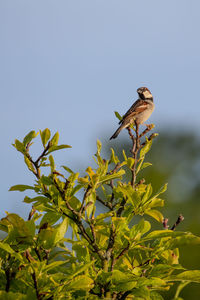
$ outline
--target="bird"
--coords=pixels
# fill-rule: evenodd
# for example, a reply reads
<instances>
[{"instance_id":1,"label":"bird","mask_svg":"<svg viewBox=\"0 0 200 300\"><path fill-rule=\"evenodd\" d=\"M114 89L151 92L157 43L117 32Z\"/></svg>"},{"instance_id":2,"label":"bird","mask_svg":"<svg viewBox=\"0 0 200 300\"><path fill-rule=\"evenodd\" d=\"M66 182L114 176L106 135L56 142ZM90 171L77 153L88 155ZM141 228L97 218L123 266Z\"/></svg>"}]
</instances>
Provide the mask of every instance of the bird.
<instances>
[{"instance_id":1,"label":"bird","mask_svg":"<svg viewBox=\"0 0 200 300\"><path fill-rule=\"evenodd\" d=\"M155 106L153 101L153 97L151 93L147 87L141 87L137 89L137 92L139 97L138 101L137 99L119 122L120 126L119 127L111 137L110 140L116 138L123 129L128 127L132 124L136 124L139 125L144 123L150 116L154 110Z\"/></svg>"}]
</instances>

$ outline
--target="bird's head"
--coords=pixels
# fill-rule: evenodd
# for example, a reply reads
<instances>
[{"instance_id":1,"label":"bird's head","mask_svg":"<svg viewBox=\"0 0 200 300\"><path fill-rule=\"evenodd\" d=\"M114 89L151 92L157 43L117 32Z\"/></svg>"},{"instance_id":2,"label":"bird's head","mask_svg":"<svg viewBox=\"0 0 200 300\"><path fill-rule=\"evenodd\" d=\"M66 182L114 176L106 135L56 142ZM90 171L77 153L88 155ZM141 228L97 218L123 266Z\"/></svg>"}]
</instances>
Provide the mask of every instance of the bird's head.
<instances>
[{"instance_id":1,"label":"bird's head","mask_svg":"<svg viewBox=\"0 0 200 300\"><path fill-rule=\"evenodd\" d=\"M144 100L146 99L153 100L153 97L151 93L148 88L144 87L141 87L137 89L137 93L138 93L140 99Z\"/></svg>"}]
</instances>

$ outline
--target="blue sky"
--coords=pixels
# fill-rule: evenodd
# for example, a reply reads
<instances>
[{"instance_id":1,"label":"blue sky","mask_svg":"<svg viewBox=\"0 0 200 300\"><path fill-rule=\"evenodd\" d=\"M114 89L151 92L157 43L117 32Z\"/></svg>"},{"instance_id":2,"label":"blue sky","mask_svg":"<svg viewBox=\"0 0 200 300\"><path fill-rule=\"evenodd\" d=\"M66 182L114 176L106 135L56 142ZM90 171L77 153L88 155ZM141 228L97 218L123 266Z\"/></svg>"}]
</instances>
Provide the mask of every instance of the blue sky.
<instances>
[{"instance_id":1,"label":"blue sky","mask_svg":"<svg viewBox=\"0 0 200 300\"><path fill-rule=\"evenodd\" d=\"M200 20L199 16L200 4L198 0L189 1L179 0L162 1L158 0L147 1L89 0L80 1L56 0L31 1L27 0L5 0L0 2L0 90L1 108L0 115L1 137L1 154L0 158L1 172L1 217L5 210L19 213L25 205L20 202L25 195L17 192L7 192L10 186L18 183L31 184L33 180L23 163L23 158L11 145L15 138L21 139L31 130L49 128L54 132L59 131L62 143L71 144L73 148L56 155L57 165L67 164L74 169L85 168L93 161L91 157L96 151L96 139L99 138L106 143L118 125L113 111L117 110L123 115L136 99L136 89L140 86L146 86L151 90L155 100L156 109L150 120L155 123L157 128L168 127L182 130L182 126L197 130L200 125L199 113L200 57ZM33 156L40 152L40 146L36 145ZM116 145L114 140L110 146Z\"/></svg>"}]
</instances>

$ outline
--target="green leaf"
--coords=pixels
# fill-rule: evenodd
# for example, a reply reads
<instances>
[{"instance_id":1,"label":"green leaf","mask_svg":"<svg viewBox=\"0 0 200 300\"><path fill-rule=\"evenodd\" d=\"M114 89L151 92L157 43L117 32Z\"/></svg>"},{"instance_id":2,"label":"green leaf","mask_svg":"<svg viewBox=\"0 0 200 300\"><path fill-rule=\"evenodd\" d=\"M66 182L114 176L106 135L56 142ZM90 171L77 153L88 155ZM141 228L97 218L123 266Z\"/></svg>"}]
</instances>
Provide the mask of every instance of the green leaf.
<instances>
[{"instance_id":1,"label":"green leaf","mask_svg":"<svg viewBox=\"0 0 200 300\"><path fill-rule=\"evenodd\" d=\"M70 283L66 285L67 290L90 290L93 286L93 280L89 277L85 275L80 275L73 279Z\"/></svg>"},{"instance_id":2,"label":"green leaf","mask_svg":"<svg viewBox=\"0 0 200 300\"><path fill-rule=\"evenodd\" d=\"M14 251L10 246L9 244L4 243L0 241L0 248L11 254L15 253L14 252Z\"/></svg>"},{"instance_id":3,"label":"green leaf","mask_svg":"<svg viewBox=\"0 0 200 300\"><path fill-rule=\"evenodd\" d=\"M57 146L59 138L59 134L60 133L56 132L51 140L50 144L51 142L51 146Z\"/></svg>"},{"instance_id":4,"label":"green leaf","mask_svg":"<svg viewBox=\"0 0 200 300\"><path fill-rule=\"evenodd\" d=\"M147 221L146 221L142 218L139 223L133 226L130 230L130 235L131 239L138 240L140 239L142 235L149 231L151 228L151 224Z\"/></svg>"},{"instance_id":5,"label":"green leaf","mask_svg":"<svg viewBox=\"0 0 200 300\"><path fill-rule=\"evenodd\" d=\"M150 196L151 196L152 192L152 188L151 184L148 184L147 187L146 191L142 199L142 202L143 204L146 203Z\"/></svg>"},{"instance_id":6,"label":"green leaf","mask_svg":"<svg viewBox=\"0 0 200 300\"><path fill-rule=\"evenodd\" d=\"M190 246L195 245L199 245L200 243L200 237L198 237L194 235L189 232L188 233L186 232L181 236L174 238L176 239L172 239L169 241L167 241L167 246L168 244L169 249L173 249L181 246L190 245Z\"/></svg>"},{"instance_id":7,"label":"green leaf","mask_svg":"<svg viewBox=\"0 0 200 300\"><path fill-rule=\"evenodd\" d=\"M27 196L26 195L23 201L23 202L28 203L37 202L46 203L49 199L45 197L41 196L33 197L35 198L30 198Z\"/></svg>"},{"instance_id":8,"label":"green leaf","mask_svg":"<svg viewBox=\"0 0 200 300\"><path fill-rule=\"evenodd\" d=\"M140 151L140 158L142 158L148 153L151 148L152 144L152 140L149 141L147 137L146 136L146 141L144 146Z\"/></svg>"},{"instance_id":9,"label":"green leaf","mask_svg":"<svg viewBox=\"0 0 200 300\"><path fill-rule=\"evenodd\" d=\"M68 227L68 220L66 217L61 224L59 224L54 232L55 233L54 238L54 243L55 245L64 238L66 232Z\"/></svg>"},{"instance_id":10,"label":"green leaf","mask_svg":"<svg viewBox=\"0 0 200 300\"><path fill-rule=\"evenodd\" d=\"M106 175L101 177L99 182L101 183L105 183L106 182L114 179L119 178L126 173L125 172L122 168L121 171L120 169L117 173L109 174L111 175Z\"/></svg>"},{"instance_id":11,"label":"green leaf","mask_svg":"<svg viewBox=\"0 0 200 300\"><path fill-rule=\"evenodd\" d=\"M127 160L127 165L131 170L133 166L134 165L135 159L134 159L131 157L130 156Z\"/></svg>"},{"instance_id":12,"label":"green leaf","mask_svg":"<svg viewBox=\"0 0 200 300\"><path fill-rule=\"evenodd\" d=\"M31 172L35 172L35 171L34 167L32 163L29 159L29 157L28 159L25 155L24 158L24 160L29 170L33 171Z\"/></svg>"},{"instance_id":13,"label":"green leaf","mask_svg":"<svg viewBox=\"0 0 200 300\"><path fill-rule=\"evenodd\" d=\"M157 207L163 207L164 205L164 200L159 198L155 198L152 200L151 201L148 206L148 208Z\"/></svg>"},{"instance_id":14,"label":"green leaf","mask_svg":"<svg viewBox=\"0 0 200 300\"><path fill-rule=\"evenodd\" d=\"M33 138L34 138L39 134L34 131L30 131L25 137L23 141L24 146L25 146L31 142Z\"/></svg>"},{"instance_id":15,"label":"green leaf","mask_svg":"<svg viewBox=\"0 0 200 300\"><path fill-rule=\"evenodd\" d=\"M49 212L45 213L40 223L40 228L44 223L48 223L52 225L56 223L61 217L62 216L58 213L54 212Z\"/></svg>"},{"instance_id":16,"label":"green leaf","mask_svg":"<svg viewBox=\"0 0 200 300\"><path fill-rule=\"evenodd\" d=\"M65 166L60 166L63 168L69 173L71 174L75 174L74 173L69 167Z\"/></svg>"},{"instance_id":17,"label":"green leaf","mask_svg":"<svg viewBox=\"0 0 200 300\"><path fill-rule=\"evenodd\" d=\"M180 273L177 275L172 275L166 279L169 281L184 281L195 282L200 283L200 270L193 270L191 271L185 271L181 273Z\"/></svg>"},{"instance_id":18,"label":"green leaf","mask_svg":"<svg viewBox=\"0 0 200 300\"><path fill-rule=\"evenodd\" d=\"M152 201L154 201L159 195L163 193L167 190L167 184L168 186L167 182L165 185L160 188L160 189L153 197L148 200L148 204L152 203Z\"/></svg>"},{"instance_id":19,"label":"green leaf","mask_svg":"<svg viewBox=\"0 0 200 300\"><path fill-rule=\"evenodd\" d=\"M140 161L138 165L136 170L136 174L138 174L142 167L143 162L144 160L144 156Z\"/></svg>"},{"instance_id":20,"label":"green leaf","mask_svg":"<svg viewBox=\"0 0 200 300\"><path fill-rule=\"evenodd\" d=\"M178 297L180 296L179 295L183 288L191 282L185 281L183 282L182 282L178 285L174 298L174 300L182 299Z\"/></svg>"},{"instance_id":21,"label":"green leaf","mask_svg":"<svg viewBox=\"0 0 200 300\"><path fill-rule=\"evenodd\" d=\"M167 182L165 185L160 188L160 189L156 194L155 196L154 194L154 196L151 200L158 197L159 195L163 193L167 190L167 184L168 186Z\"/></svg>"},{"instance_id":22,"label":"green leaf","mask_svg":"<svg viewBox=\"0 0 200 300\"><path fill-rule=\"evenodd\" d=\"M20 293L16 292L12 292L0 291L0 299L5 300L27 300L27 298L28 300L27 295ZM37 299L35 295L34 294L31 296L32 297L28 299L32 300L36 300Z\"/></svg>"},{"instance_id":23,"label":"green leaf","mask_svg":"<svg viewBox=\"0 0 200 300\"><path fill-rule=\"evenodd\" d=\"M52 155L50 155L49 158L49 160L52 173L55 169L55 164L54 159Z\"/></svg>"},{"instance_id":24,"label":"green leaf","mask_svg":"<svg viewBox=\"0 0 200 300\"><path fill-rule=\"evenodd\" d=\"M91 192L87 198L86 199L86 209L87 217L89 218L92 212L93 212L94 206L96 199L96 194L95 192Z\"/></svg>"},{"instance_id":25,"label":"green leaf","mask_svg":"<svg viewBox=\"0 0 200 300\"><path fill-rule=\"evenodd\" d=\"M152 163L146 162L144 163L143 164L141 168L141 170L147 167L152 166Z\"/></svg>"},{"instance_id":26,"label":"green leaf","mask_svg":"<svg viewBox=\"0 0 200 300\"><path fill-rule=\"evenodd\" d=\"M102 146L101 142L98 140L97 141L97 155L100 155L101 150Z\"/></svg>"},{"instance_id":27,"label":"green leaf","mask_svg":"<svg viewBox=\"0 0 200 300\"><path fill-rule=\"evenodd\" d=\"M115 163L115 164L119 163L119 160L117 156L116 156L114 151L112 147L111 149L111 153L110 162L108 163Z\"/></svg>"},{"instance_id":28,"label":"green leaf","mask_svg":"<svg viewBox=\"0 0 200 300\"><path fill-rule=\"evenodd\" d=\"M42 175L42 177L40 179L41 183L45 184L46 185L52 185L53 183L53 181L51 177L49 177Z\"/></svg>"},{"instance_id":29,"label":"green leaf","mask_svg":"<svg viewBox=\"0 0 200 300\"><path fill-rule=\"evenodd\" d=\"M47 143L50 138L51 134L50 130L47 128L43 131L40 130L40 134L43 146L45 147Z\"/></svg>"},{"instance_id":30,"label":"green leaf","mask_svg":"<svg viewBox=\"0 0 200 300\"><path fill-rule=\"evenodd\" d=\"M173 270L183 270L185 269L181 266L176 264L173 265L163 264L160 263L160 264L154 266L152 270L150 271L150 275L151 277L155 277L166 278L166 276L169 276Z\"/></svg>"},{"instance_id":31,"label":"green leaf","mask_svg":"<svg viewBox=\"0 0 200 300\"><path fill-rule=\"evenodd\" d=\"M156 239L167 237L173 237L185 235L185 233L183 232L179 232L177 231L175 232L171 230L156 230L150 233L144 238L145 240Z\"/></svg>"},{"instance_id":32,"label":"green leaf","mask_svg":"<svg viewBox=\"0 0 200 300\"><path fill-rule=\"evenodd\" d=\"M123 149L122 153L125 161L126 160L127 162L127 157L125 151Z\"/></svg>"},{"instance_id":33,"label":"green leaf","mask_svg":"<svg viewBox=\"0 0 200 300\"><path fill-rule=\"evenodd\" d=\"M66 263L66 261L55 261L45 266L43 270L45 272L47 272L53 269L62 265Z\"/></svg>"},{"instance_id":34,"label":"green leaf","mask_svg":"<svg viewBox=\"0 0 200 300\"><path fill-rule=\"evenodd\" d=\"M118 270L114 270L112 273L111 277L112 283L117 291L125 291L130 290L137 286L137 280L135 276L131 274L124 273Z\"/></svg>"},{"instance_id":35,"label":"green leaf","mask_svg":"<svg viewBox=\"0 0 200 300\"><path fill-rule=\"evenodd\" d=\"M10 191L18 191L22 192L29 189L30 190L35 190L35 188L31 186L27 185L16 185L12 186L9 190Z\"/></svg>"},{"instance_id":36,"label":"green leaf","mask_svg":"<svg viewBox=\"0 0 200 300\"><path fill-rule=\"evenodd\" d=\"M82 188L84 187L80 184L79 184L75 186L72 191L70 195L73 196Z\"/></svg>"},{"instance_id":37,"label":"green leaf","mask_svg":"<svg viewBox=\"0 0 200 300\"><path fill-rule=\"evenodd\" d=\"M159 222L161 222L162 224L163 220L163 216L161 212L157 210L152 210L152 209L150 210L146 210L145 213L146 214L152 217Z\"/></svg>"},{"instance_id":38,"label":"green leaf","mask_svg":"<svg viewBox=\"0 0 200 300\"><path fill-rule=\"evenodd\" d=\"M83 265L78 265L78 267L76 268L71 276L71 278L73 278L80 274L81 273L82 273L87 270L93 265L94 265L95 261L95 260L92 261L88 263L84 263Z\"/></svg>"},{"instance_id":39,"label":"green leaf","mask_svg":"<svg viewBox=\"0 0 200 300\"><path fill-rule=\"evenodd\" d=\"M60 145L58 146L51 146L48 151L47 154L47 155L52 152L55 151L67 148L71 148L71 146L67 145Z\"/></svg>"},{"instance_id":40,"label":"green leaf","mask_svg":"<svg viewBox=\"0 0 200 300\"><path fill-rule=\"evenodd\" d=\"M164 299L161 295L154 291L153 290L150 294L150 296L151 298L149 299L154 300L164 300Z\"/></svg>"},{"instance_id":41,"label":"green leaf","mask_svg":"<svg viewBox=\"0 0 200 300\"><path fill-rule=\"evenodd\" d=\"M134 288L133 291L134 298L140 300L150 300L153 298L150 298L150 290L146 287L142 286L144 287L136 288Z\"/></svg>"},{"instance_id":42,"label":"green leaf","mask_svg":"<svg viewBox=\"0 0 200 300\"><path fill-rule=\"evenodd\" d=\"M116 117L121 121L122 120L122 116L116 111L114 112Z\"/></svg>"},{"instance_id":43,"label":"green leaf","mask_svg":"<svg viewBox=\"0 0 200 300\"><path fill-rule=\"evenodd\" d=\"M27 153L26 152L26 149L23 143L22 144L19 140L15 139L15 144L12 145L17 149L17 150L23 154Z\"/></svg>"}]
</instances>

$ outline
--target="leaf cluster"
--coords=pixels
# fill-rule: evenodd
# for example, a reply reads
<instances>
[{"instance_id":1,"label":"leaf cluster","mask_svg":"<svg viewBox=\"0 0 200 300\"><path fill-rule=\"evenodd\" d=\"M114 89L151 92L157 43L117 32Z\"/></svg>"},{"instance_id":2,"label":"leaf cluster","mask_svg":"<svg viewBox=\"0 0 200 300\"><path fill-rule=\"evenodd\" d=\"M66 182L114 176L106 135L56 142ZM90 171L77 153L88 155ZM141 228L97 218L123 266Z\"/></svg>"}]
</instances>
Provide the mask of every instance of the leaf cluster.
<instances>
[{"instance_id":1,"label":"leaf cluster","mask_svg":"<svg viewBox=\"0 0 200 300\"><path fill-rule=\"evenodd\" d=\"M129 131L133 145L130 157L123 150L123 161L119 160L113 148L108 159L103 158L101 154L101 143L97 140L97 151L95 155L96 168L88 167L85 172L85 176L81 176L66 166L61 166L62 170L57 169L51 152L70 147L69 145L58 145L59 136L57 132L52 138L49 128L39 132L43 148L42 152L35 160L30 153L30 148L37 133L32 131L26 135L22 142L15 140L14 147L23 155L25 163L35 177L35 183L31 186L20 184L11 187L10 190L23 192L30 189L36 193L33 199L25 195L24 202L33 205L26 221L16 214L10 213L0 221L0 229L6 233L6 237L0 241L0 260L1 264L0 285L0 299L96 299L102 298L113 299L162 299L160 292L168 290L177 281L181 282L174 298L178 299L181 289L190 282L200 282L200 270L188 271L179 264L179 246L187 244L200 244L200 238L188 232L173 231L178 224L178 222L170 231L159 208L164 206L164 201L161 197L167 188L166 184L161 187L159 191L153 191L152 185L142 180L137 183L137 174L143 169L151 165L145 158L152 145L152 140L156 135L150 135L142 144L141 139L152 127L139 135L136 127L136 137ZM151 230L151 223L146 218L150 217L158 222L158 230ZM126 182L123 178L128 169L133 176ZM105 208L104 213L100 213L96 210L98 202Z\"/></svg>"}]
</instances>

